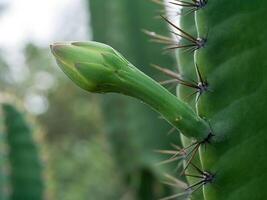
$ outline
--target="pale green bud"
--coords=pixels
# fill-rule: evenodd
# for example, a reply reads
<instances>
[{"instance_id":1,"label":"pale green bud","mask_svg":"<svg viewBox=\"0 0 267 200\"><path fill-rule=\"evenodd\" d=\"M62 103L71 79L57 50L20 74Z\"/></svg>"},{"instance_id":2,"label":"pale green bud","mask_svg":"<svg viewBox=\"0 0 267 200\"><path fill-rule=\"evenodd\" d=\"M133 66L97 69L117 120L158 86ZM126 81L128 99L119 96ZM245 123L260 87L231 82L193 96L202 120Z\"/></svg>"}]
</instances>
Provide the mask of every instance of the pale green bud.
<instances>
[{"instance_id":1,"label":"pale green bud","mask_svg":"<svg viewBox=\"0 0 267 200\"><path fill-rule=\"evenodd\" d=\"M118 52L109 46L101 43L93 42L71 42L67 43L56 43L50 46L52 52L55 57L58 64L71 80L84 89L93 92L116 92L117 89L116 86L120 80L115 78L114 74L119 70L127 70L129 64L127 60L122 57Z\"/></svg>"}]
</instances>

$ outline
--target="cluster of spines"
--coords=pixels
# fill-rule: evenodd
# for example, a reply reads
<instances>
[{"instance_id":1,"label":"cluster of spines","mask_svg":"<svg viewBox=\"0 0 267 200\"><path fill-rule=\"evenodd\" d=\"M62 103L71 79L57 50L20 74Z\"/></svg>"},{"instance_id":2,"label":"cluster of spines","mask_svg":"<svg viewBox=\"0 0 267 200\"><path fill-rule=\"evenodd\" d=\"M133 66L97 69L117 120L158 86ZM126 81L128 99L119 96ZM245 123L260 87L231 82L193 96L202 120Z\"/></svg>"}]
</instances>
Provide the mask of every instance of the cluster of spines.
<instances>
[{"instance_id":1,"label":"cluster of spines","mask_svg":"<svg viewBox=\"0 0 267 200\"><path fill-rule=\"evenodd\" d=\"M176 8L182 7L187 9L185 13L185 15L193 13L198 10L204 8L208 2L208 0L193 0L189 1L179 0L172 0L168 1L169 5L164 2L164 0L150 0L153 2L160 5L163 5L169 9L168 12L174 13L173 14L174 16L181 15L181 12ZM163 10L159 13L166 13L165 10Z\"/></svg>"},{"instance_id":2,"label":"cluster of spines","mask_svg":"<svg viewBox=\"0 0 267 200\"><path fill-rule=\"evenodd\" d=\"M167 45L164 49L165 51L167 50L171 50L182 49L186 52L188 52L192 53L197 50L205 47L205 45L207 41L207 36L202 38L203 37L195 37L180 28L164 16L161 16L173 29L172 33L174 37L172 37L161 35L151 31L145 30L143 31L153 39L151 41ZM181 43L173 38L175 37L182 38L188 42L185 44L179 44Z\"/></svg>"},{"instance_id":3,"label":"cluster of spines","mask_svg":"<svg viewBox=\"0 0 267 200\"><path fill-rule=\"evenodd\" d=\"M168 185L174 186L184 190L184 192L161 199L166 200L173 199L178 197L187 199L191 194L199 189L203 186L209 183L212 183L216 175L208 171L204 171L192 163L201 145L205 146L211 143L212 138L214 134L211 128L210 134L206 138L201 141L196 141L191 144L187 147L181 148L176 145L171 145L175 148L172 150L159 150L156 152L170 155L172 156L168 159L159 164L164 164L176 161L180 161L185 162L181 175L192 178L199 179L193 184L185 187L185 183L181 184L181 181L175 178L168 175L168 179L170 179L173 183L167 182ZM158 34L157 33L145 30L144 32L151 37L151 41L163 44L168 46L164 48L164 51L168 50L172 50L181 49L187 52L191 52L192 53L205 47L208 39L208 35L205 37L195 37L185 31L178 26L166 17L161 14L161 18L171 26L172 30L173 37L166 36ZM196 74L197 72L198 81L192 80L188 80L184 78L178 73L158 65L151 65L161 72L171 78L170 79L159 82L163 85L174 83L177 83L195 90L189 97L196 94L196 103L203 93L209 91L209 85L207 81L203 76L200 71L199 66L195 63ZM175 6L184 7L188 11L184 14L193 13L204 8L207 4L209 0L194 0L188 1L178 0L174 0L167 3ZM185 172L190 165L198 173L194 174L189 174ZM164 4L161 0L152 0L156 3L160 4ZM181 38L187 42L185 44L181 44Z\"/></svg>"}]
</instances>

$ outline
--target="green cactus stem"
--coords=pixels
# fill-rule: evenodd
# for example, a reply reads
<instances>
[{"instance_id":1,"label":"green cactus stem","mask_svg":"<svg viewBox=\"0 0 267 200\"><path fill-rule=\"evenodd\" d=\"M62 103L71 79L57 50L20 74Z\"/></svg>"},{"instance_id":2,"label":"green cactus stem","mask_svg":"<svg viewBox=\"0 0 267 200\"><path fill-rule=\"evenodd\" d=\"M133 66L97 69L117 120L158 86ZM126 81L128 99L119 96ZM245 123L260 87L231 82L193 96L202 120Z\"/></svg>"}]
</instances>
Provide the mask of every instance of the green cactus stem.
<instances>
[{"instance_id":1,"label":"green cactus stem","mask_svg":"<svg viewBox=\"0 0 267 200\"><path fill-rule=\"evenodd\" d=\"M266 75L267 64L266 57L267 44L264 39L267 33L265 17L266 17L266 1L256 0L252 2L236 0L214 1L210 0L204 7L189 15L182 15L181 20L181 28L186 31L191 32L192 26L197 32L197 36L202 37L208 35L207 42L204 48L195 51L194 55L185 53L178 49L180 70L181 74L190 78L195 76L194 62L199 65L202 73L207 77L209 85L212 91L202 95L195 107L199 115L208 119L211 123L216 135L212 144L205 148L200 148L199 155L201 162L199 166L202 170L206 170L210 172L216 173L213 182L205 185L199 191L203 192L199 198L193 195L192 199L219 200L259 200L266 199L267 193L266 189L267 183L267 161L266 156L267 148L266 143L267 139L266 130L266 110L267 106L266 95L267 88ZM179 88L179 96L185 96L188 92L188 88L181 86ZM189 9L185 7L183 14ZM190 20L195 16L195 21Z\"/></svg>"},{"instance_id":2,"label":"green cactus stem","mask_svg":"<svg viewBox=\"0 0 267 200\"><path fill-rule=\"evenodd\" d=\"M6 136L4 128L4 118L3 114L0 109L0 200L7 200L8 198L8 176L6 172L7 172L7 149L6 140Z\"/></svg>"},{"instance_id":3,"label":"green cactus stem","mask_svg":"<svg viewBox=\"0 0 267 200\"><path fill-rule=\"evenodd\" d=\"M33 140L31 128L30 128L23 115L11 104L6 103L2 105L3 111L5 118L5 128L7 135L7 143L9 150L8 156L10 168L10 186L11 194L9 199L14 200L27 200L39 200L43 199L44 186L43 182L42 173L42 168L36 144Z\"/></svg>"}]
</instances>

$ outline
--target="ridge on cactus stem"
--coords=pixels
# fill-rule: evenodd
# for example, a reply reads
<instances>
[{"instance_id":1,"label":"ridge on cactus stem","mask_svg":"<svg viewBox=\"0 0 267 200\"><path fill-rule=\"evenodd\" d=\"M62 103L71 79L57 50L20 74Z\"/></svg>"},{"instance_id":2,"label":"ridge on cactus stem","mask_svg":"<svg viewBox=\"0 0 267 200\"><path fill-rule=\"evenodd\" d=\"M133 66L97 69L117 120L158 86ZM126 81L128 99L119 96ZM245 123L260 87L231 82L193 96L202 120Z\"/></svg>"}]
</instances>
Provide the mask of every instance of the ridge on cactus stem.
<instances>
[{"instance_id":1,"label":"ridge on cactus stem","mask_svg":"<svg viewBox=\"0 0 267 200\"><path fill-rule=\"evenodd\" d=\"M76 42L56 43L51 46L51 50L56 59L57 63L70 79L74 81L80 87L88 91L98 93L105 93L110 92L119 93L136 98L147 104L162 115L170 123L188 137L192 137L199 141L205 140L210 133L210 126L202 119L185 103L180 100L155 81L140 71L129 62L118 52L109 46L104 44L90 41L91 42Z\"/></svg>"}]
</instances>

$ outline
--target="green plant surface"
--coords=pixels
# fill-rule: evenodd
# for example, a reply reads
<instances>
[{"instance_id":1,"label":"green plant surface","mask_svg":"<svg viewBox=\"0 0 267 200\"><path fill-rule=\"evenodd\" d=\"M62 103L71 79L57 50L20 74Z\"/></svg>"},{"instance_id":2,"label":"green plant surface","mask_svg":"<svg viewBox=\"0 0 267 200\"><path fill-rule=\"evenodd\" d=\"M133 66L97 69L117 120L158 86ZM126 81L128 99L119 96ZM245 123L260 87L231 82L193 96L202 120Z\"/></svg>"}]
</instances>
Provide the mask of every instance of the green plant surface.
<instances>
[{"instance_id":1,"label":"green plant surface","mask_svg":"<svg viewBox=\"0 0 267 200\"><path fill-rule=\"evenodd\" d=\"M161 114L168 121L185 135L189 137L193 137L201 141L207 137L210 131L207 123L196 115L190 107L178 99L159 84L147 76L136 68L123 57L118 52L104 44L93 42L76 42L72 43L56 43L51 46L51 50L58 64L65 73L78 85L84 89L91 92L101 93L114 92L137 98L150 106Z\"/></svg>"},{"instance_id":2,"label":"green plant surface","mask_svg":"<svg viewBox=\"0 0 267 200\"><path fill-rule=\"evenodd\" d=\"M42 175L42 167L38 152L37 146L32 137L32 131L28 123L25 119L24 115L17 110L13 105L6 103L2 105L3 113L5 117L4 124L5 122L5 129L7 136L7 143L9 150L8 154L8 158L10 169L10 189L11 193L10 200L39 200L43 199L43 193L44 187Z\"/></svg>"},{"instance_id":3,"label":"green plant surface","mask_svg":"<svg viewBox=\"0 0 267 200\"><path fill-rule=\"evenodd\" d=\"M267 16L266 9L267 4L265 1L257 0L252 3L248 1L211 1L206 9L196 15L197 22L197 26L201 35L206 31L208 26L211 29L208 43L206 48L199 52L196 56L197 61L206 75L208 79L213 92L209 93L202 98L198 105L199 115L210 119L213 125L216 134L217 142L209 148L207 152L201 150L201 156L203 168L211 170L218 173L214 183L209 186L205 187L204 195L207 200L224 199L232 200L237 199L247 200L251 199L258 200L265 199L267 195L266 186L267 188L267 163L266 156L267 148L266 144L267 140L266 133L267 129L265 111L267 107L266 95L267 87L267 83L265 75L267 72L267 62L266 57L267 43L263 41L267 33L265 18Z\"/></svg>"},{"instance_id":4,"label":"green plant surface","mask_svg":"<svg viewBox=\"0 0 267 200\"><path fill-rule=\"evenodd\" d=\"M206 200L219 200L223 199L232 200L261 200L266 198L267 193L265 189L267 185L267 162L265 154L267 148L265 144L267 140L266 133L266 119L265 112L267 104L266 100L267 82L265 77L267 62L265 58L267 43L263 41L267 31L264 19L266 15L265 8L267 4L263 1L257 0L252 3L247 1L227 1L209 1L205 8L199 10L195 13L196 27L199 37L206 36L209 31L207 43L205 47L196 51L194 57L194 62L197 63L202 73L208 80L210 91L202 95L196 106L197 112L201 118L209 119L215 135L213 142L205 148L202 146L199 151L202 165L202 169L214 173L215 177L212 183L206 184L203 191L203 198ZM183 56L181 49L179 53L181 71L189 75L195 72L195 68L186 64L193 60L187 56ZM190 32L189 23L189 18L193 16L183 16L181 24L183 29ZM184 93L181 89L179 93Z\"/></svg>"}]
</instances>

